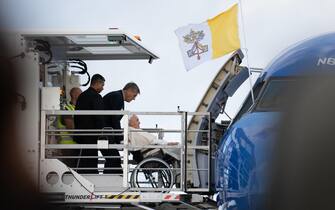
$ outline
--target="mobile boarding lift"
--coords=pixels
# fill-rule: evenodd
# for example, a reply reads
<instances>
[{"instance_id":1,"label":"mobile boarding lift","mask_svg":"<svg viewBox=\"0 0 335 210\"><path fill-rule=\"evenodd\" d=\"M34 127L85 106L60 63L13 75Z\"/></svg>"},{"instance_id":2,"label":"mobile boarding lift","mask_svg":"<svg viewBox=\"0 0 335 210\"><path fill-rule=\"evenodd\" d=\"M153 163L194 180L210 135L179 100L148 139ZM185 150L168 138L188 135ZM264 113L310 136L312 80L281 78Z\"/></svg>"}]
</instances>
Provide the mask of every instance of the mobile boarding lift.
<instances>
[{"instance_id":1,"label":"mobile boarding lift","mask_svg":"<svg viewBox=\"0 0 335 210\"><path fill-rule=\"evenodd\" d=\"M224 128L213 124L213 114L215 119L219 113L225 100L225 96L220 95L221 90L227 86L229 82L241 69L240 65L243 55L239 52L234 53L214 78L195 112L156 112L134 113L139 115L154 116L173 116L177 119L176 123L178 129L148 128L144 130L160 136L164 133L177 133L180 137L180 144L172 146L166 145L149 145L144 148L162 151L160 157L150 156L137 165L133 165L128 153L135 147L128 144L128 134L133 131L129 130L127 121L132 112L124 111L60 111L63 102L69 99L69 91L72 87L80 86L79 75L87 75L88 80L85 85L89 83L89 74L84 60L126 60L143 59L151 62L158 57L147 49L136 39L118 30L111 30L102 32L85 33L81 32L65 33L58 32L24 33L14 36L14 41L18 44L15 50L23 55L16 62L20 67L20 84L19 93L25 97L27 108L21 113L22 145L23 150L26 155L26 166L43 194L54 203L87 207L100 207L104 208L134 206L147 209L146 204L155 205L155 209L174 203L167 209L180 208L196 208L211 209L215 207L210 198L213 193L212 160L213 152ZM117 134L108 128L101 130L63 130L56 127L57 117L65 115L124 115L123 122L123 129ZM98 158L101 162L105 158L122 158L122 174L103 174L104 167L90 168L100 173L84 174L80 173L81 168L70 168L61 161L65 159L80 159L83 158ZM72 136L87 135L102 136L123 135L123 144L111 144L101 139L95 144L57 144L57 138L65 133L61 132L70 132ZM115 148L122 152L121 157L92 157L66 156L59 151L69 150L92 149L106 149Z\"/></svg>"},{"instance_id":2,"label":"mobile boarding lift","mask_svg":"<svg viewBox=\"0 0 335 210\"><path fill-rule=\"evenodd\" d=\"M26 160L26 166L40 190L50 201L61 204L71 204L85 207L98 204L103 207L108 208L113 204L128 205L139 205L146 203L174 202L187 204L183 201L188 189L199 188L199 186L187 185L187 171L192 170L207 171L207 185L210 181L210 158L205 168L187 168L187 158L186 153L191 153L191 150L203 150L210 154L210 144L194 146L186 144L186 138L189 132L199 132L210 140L210 122L206 130L200 131L187 129L189 116L203 116L209 122L210 113L189 113L185 112L165 113L136 113L140 115L173 115L179 117L180 129L172 130L160 128L149 129L145 131L154 133L171 132L179 133L182 140L178 146L156 145L146 146L150 148L174 149L179 151L173 154L174 166L157 157L152 157L153 163L147 160L137 165L130 165L128 149L132 149L127 140L129 131L126 122L121 132L124 137L123 144L119 145L115 144L109 145L102 141L97 141L97 144L85 145L81 144L67 145L57 144L57 137L65 131L56 127L57 116L82 114L99 115L119 114L124 116L125 122L132 113L128 112L98 111L61 111L61 107L64 101L69 99L69 90L73 87L80 85L79 75L87 76L88 80L83 85L87 85L90 77L84 60L120 60L145 59L150 63L159 57L145 48L140 41L118 30L110 30L101 32L75 32L71 33L53 32L30 32L17 34L11 38L16 44L13 51L22 56L16 58L15 62L19 67L20 73L19 92L25 99L27 106L20 116L22 147ZM86 149L98 149L115 148L123 152L121 156L123 174L119 175L103 174L80 174L80 168L70 168L60 160L79 157L64 156L60 151ZM103 132L105 137L114 133L108 133L108 129L101 131L94 130L80 131L75 129L66 131L74 135L92 135ZM209 185L207 189L203 188L202 193L208 194L210 190ZM116 158L96 156L101 160L105 158ZM103 169L97 168L101 173Z\"/></svg>"}]
</instances>

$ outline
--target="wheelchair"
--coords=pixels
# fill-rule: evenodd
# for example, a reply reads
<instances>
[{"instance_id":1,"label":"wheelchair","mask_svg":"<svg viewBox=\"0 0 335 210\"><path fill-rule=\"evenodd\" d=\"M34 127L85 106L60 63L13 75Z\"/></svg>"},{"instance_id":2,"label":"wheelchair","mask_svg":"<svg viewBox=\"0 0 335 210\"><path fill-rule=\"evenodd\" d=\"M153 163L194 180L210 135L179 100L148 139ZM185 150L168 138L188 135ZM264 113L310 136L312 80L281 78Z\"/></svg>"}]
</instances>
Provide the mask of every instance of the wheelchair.
<instances>
[{"instance_id":1,"label":"wheelchair","mask_svg":"<svg viewBox=\"0 0 335 210\"><path fill-rule=\"evenodd\" d=\"M169 192L174 187L178 188L180 185L180 161L174 156L170 154L164 149L157 149L154 152L151 150L149 155L144 155L145 159L138 164L133 170L131 174L130 180L130 184L132 188L147 188L145 189L152 188L161 189L162 192Z\"/></svg>"}]
</instances>

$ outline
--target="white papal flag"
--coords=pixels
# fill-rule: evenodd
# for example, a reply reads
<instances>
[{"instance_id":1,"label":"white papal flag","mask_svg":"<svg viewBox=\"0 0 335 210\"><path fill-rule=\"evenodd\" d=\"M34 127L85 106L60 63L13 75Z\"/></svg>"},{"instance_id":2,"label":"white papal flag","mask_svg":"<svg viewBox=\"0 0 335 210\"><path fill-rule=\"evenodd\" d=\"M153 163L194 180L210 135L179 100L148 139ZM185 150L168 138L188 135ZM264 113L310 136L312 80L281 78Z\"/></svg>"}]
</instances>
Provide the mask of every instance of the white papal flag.
<instances>
[{"instance_id":1,"label":"white papal flag","mask_svg":"<svg viewBox=\"0 0 335 210\"><path fill-rule=\"evenodd\" d=\"M240 42L238 32L238 8L237 4L236 4L226 11L207 21L199 24L190 24L186 26L178 28L175 32L178 38L181 51L185 66L187 71L204 62L213 59L217 58L234 51L240 48Z\"/></svg>"}]
</instances>

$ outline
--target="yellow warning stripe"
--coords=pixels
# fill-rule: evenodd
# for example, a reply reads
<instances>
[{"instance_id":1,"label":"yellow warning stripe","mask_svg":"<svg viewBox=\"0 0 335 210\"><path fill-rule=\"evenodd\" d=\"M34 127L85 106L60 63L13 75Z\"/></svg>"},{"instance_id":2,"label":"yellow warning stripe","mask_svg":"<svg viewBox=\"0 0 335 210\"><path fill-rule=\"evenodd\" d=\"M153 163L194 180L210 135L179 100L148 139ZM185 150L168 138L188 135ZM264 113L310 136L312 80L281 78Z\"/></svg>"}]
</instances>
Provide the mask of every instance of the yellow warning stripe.
<instances>
[{"instance_id":1,"label":"yellow warning stripe","mask_svg":"<svg viewBox=\"0 0 335 210\"><path fill-rule=\"evenodd\" d=\"M140 197L140 195L109 195L108 194L107 199L139 199Z\"/></svg>"}]
</instances>

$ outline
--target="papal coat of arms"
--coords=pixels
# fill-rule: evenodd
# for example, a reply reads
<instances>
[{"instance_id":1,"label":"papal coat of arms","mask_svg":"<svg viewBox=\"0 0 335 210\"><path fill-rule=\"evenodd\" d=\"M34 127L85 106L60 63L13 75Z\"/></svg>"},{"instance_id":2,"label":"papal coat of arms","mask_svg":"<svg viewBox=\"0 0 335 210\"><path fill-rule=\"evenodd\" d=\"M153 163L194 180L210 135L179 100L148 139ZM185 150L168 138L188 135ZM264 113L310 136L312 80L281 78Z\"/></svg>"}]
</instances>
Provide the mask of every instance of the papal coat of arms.
<instances>
[{"instance_id":1,"label":"papal coat of arms","mask_svg":"<svg viewBox=\"0 0 335 210\"><path fill-rule=\"evenodd\" d=\"M204 31L195 31L191 29L190 33L184 36L183 35L184 41L185 43L189 44L193 44L191 49L187 51L188 56L191 57L196 55L198 60L202 59L201 58L200 55L208 51L208 45L204 45L200 43L201 39L202 41L205 35Z\"/></svg>"}]
</instances>

